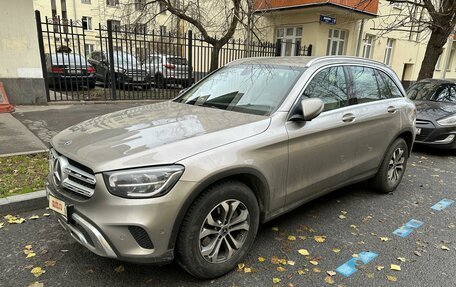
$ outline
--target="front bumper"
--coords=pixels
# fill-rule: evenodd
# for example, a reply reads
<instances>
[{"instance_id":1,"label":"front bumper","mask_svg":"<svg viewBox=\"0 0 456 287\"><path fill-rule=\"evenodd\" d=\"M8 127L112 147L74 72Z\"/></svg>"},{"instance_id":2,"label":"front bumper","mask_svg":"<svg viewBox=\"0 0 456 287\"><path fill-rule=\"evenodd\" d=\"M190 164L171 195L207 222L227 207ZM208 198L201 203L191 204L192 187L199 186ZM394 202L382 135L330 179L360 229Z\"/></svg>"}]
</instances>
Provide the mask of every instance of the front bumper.
<instances>
[{"instance_id":1,"label":"front bumper","mask_svg":"<svg viewBox=\"0 0 456 287\"><path fill-rule=\"evenodd\" d=\"M121 198L110 194L105 188L102 176L98 173L96 190L91 198L83 198L73 195L70 191L58 190L52 183L47 186L47 194L63 201L70 207L67 211L67 216L56 213L59 222L68 233L78 242L97 255L129 262L162 264L171 262L174 256L172 236L178 214L184 203L187 195L194 186L192 182L178 182L174 188L167 194L161 197L148 199L131 199ZM137 234L135 230L139 230L141 234ZM149 243L144 245L144 240Z\"/></svg>"},{"instance_id":2,"label":"front bumper","mask_svg":"<svg viewBox=\"0 0 456 287\"><path fill-rule=\"evenodd\" d=\"M429 121L417 120L416 128L420 129L420 133L416 135L415 142L416 144L423 145L431 146L436 148L449 149L456 149L456 127L445 127L439 126Z\"/></svg>"}]
</instances>

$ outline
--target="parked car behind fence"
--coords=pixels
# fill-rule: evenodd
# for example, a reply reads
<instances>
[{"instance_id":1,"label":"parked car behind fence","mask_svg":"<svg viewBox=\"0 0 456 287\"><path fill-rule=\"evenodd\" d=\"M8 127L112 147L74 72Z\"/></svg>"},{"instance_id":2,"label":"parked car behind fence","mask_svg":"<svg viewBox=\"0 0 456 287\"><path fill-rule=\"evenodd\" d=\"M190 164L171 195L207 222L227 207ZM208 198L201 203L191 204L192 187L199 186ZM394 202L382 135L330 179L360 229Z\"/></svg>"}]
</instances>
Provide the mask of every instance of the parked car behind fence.
<instances>
[{"instance_id":1,"label":"parked car behind fence","mask_svg":"<svg viewBox=\"0 0 456 287\"><path fill-rule=\"evenodd\" d=\"M84 86L90 88L94 88L96 79L95 76L95 68L87 62L87 61L83 56L73 53L64 53L59 52L55 53L50 53L46 54L46 65L48 81L48 86L62 90L69 90L78 87Z\"/></svg>"},{"instance_id":2,"label":"parked car behind fence","mask_svg":"<svg viewBox=\"0 0 456 287\"><path fill-rule=\"evenodd\" d=\"M180 85L184 88L188 87L192 84L193 80L189 74L189 69L188 62L186 58L177 56L160 54L156 54L154 55L150 55L143 63L142 67L149 72L157 88L165 88L168 84ZM192 74L193 70L190 70L190 75Z\"/></svg>"}]
</instances>

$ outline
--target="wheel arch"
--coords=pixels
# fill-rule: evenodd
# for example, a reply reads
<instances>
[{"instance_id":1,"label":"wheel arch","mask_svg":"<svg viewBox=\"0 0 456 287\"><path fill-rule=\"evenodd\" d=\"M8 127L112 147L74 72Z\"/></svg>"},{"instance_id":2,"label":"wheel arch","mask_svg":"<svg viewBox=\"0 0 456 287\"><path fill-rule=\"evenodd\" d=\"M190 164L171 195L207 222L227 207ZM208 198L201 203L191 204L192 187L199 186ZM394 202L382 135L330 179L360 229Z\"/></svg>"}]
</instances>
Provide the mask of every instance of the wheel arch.
<instances>
[{"instance_id":1,"label":"wheel arch","mask_svg":"<svg viewBox=\"0 0 456 287\"><path fill-rule=\"evenodd\" d=\"M260 213L260 223L264 221L265 215L269 206L270 194L269 185L264 174L253 168L236 168L215 174L202 182L194 189L185 202L177 215L170 237L169 248L174 249L178 234L180 230L181 224L191 205L201 193L209 187L219 182L227 180L235 180L246 184L254 193L258 201Z\"/></svg>"}]
</instances>

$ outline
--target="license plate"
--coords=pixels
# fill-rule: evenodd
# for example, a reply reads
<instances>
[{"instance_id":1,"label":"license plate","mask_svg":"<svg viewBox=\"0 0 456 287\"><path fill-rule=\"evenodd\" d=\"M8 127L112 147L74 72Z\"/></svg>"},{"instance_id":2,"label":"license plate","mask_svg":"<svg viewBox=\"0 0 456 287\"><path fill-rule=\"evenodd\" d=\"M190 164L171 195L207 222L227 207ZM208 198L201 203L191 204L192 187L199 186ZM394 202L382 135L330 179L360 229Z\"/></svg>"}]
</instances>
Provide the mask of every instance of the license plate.
<instances>
[{"instance_id":1,"label":"license plate","mask_svg":"<svg viewBox=\"0 0 456 287\"><path fill-rule=\"evenodd\" d=\"M56 198L51 195L49 195L49 208L52 210L65 216L67 216L67 213L66 206L65 202Z\"/></svg>"},{"instance_id":2,"label":"license plate","mask_svg":"<svg viewBox=\"0 0 456 287\"><path fill-rule=\"evenodd\" d=\"M416 134L419 135L421 134L421 128L417 128L416 130Z\"/></svg>"}]
</instances>

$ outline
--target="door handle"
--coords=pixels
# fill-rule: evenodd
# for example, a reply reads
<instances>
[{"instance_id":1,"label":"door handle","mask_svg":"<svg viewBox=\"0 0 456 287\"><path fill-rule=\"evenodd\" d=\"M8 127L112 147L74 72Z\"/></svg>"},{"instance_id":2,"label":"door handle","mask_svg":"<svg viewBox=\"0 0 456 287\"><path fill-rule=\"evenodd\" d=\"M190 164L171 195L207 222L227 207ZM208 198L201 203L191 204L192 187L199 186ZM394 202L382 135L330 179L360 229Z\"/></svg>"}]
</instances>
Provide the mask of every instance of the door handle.
<instances>
[{"instance_id":1,"label":"door handle","mask_svg":"<svg viewBox=\"0 0 456 287\"><path fill-rule=\"evenodd\" d=\"M345 122L352 122L354 121L356 117L351 113L346 113L348 114L344 114L342 117L342 121Z\"/></svg>"},{"instance_id":2,"label":"door handle","mask_svg":"<svg viewBox=\"0 0 456 287\"><path fill-rule=\"evenodd\" d=\"M393 106L389 106L387 109L388 113L395 113L397 110L397 108Z\"/></svg>"}]
</instances>

